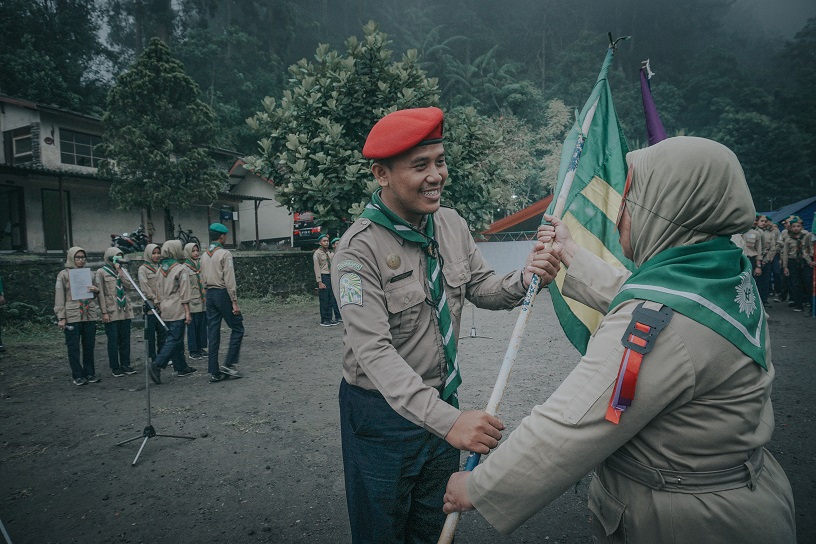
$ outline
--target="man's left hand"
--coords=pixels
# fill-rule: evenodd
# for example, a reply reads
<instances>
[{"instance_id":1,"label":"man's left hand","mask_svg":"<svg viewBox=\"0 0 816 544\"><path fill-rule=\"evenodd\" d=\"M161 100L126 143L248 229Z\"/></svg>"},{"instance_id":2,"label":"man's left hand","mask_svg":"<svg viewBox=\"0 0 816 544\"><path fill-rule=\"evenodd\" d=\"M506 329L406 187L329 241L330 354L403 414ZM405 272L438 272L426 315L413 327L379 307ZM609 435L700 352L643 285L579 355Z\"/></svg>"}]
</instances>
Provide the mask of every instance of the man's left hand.
<instances>
[{"instance_id":1,"label":"man's left hand","mask_svg":"<svg viewBox=\"0 0 816 544\"><path fill-rule=\"evenodd\" d=\"M443 501L443 509L444 513L449 514L455 512L461 512L474 509L474 505L470 500L468 496L466 484L471 472L457 472L452 474L447 485Z\"/></svg>"}]
</instances>

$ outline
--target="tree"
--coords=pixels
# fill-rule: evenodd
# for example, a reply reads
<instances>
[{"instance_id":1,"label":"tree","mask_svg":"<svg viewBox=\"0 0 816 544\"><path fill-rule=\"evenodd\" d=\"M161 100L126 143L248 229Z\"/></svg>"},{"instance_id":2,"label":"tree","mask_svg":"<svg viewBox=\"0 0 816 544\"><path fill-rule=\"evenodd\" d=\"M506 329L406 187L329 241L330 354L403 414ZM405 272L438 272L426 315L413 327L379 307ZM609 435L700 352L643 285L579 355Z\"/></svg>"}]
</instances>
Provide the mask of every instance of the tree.
<instances>
[{"instance_id":1,"label":"tree","mask_svg":"<svg viewBox=\"0 0 816 544\"><path fill-rule=\"evenodd\" d=\"M102 113L106 85L98 73L106 52L98 37L98 11L95 3L82 0L62 0L58 2L46 0L3 0L0 4L0 68L0 93L90 113Z\"/></svg>"},{"instance_id":2,"label":"tree","mask_svg":"<svg viewBox=\"0 0 816 544\"><path fill-rule=\"evenodd\" d=\"M210 107L199 100L199 87L184 72L182 64L171 56L170 48L157 38L153 38L132 67L120 76L108 96L107 111L103 117L104 133L101 146L108 159L100 165L100 175L112 177L111 197L122 210L164 208L167 239L173 237L170 209L176 207L184 209L197 202L209 204L215 200L219 191L227 182L226 172L218 169L207 148L214 139L214 115Z\"/></svg>"},{"instance_id":3,"label":"tree","mask_svg":"<svg viewBox=\"0 0 816 544\"><path fill-rule=\"evenodd\" d=\"M346 55L330 50L327 44L318 45L313 62L303 59L288 69L292 77L280 101L270 97L264 98L264 110L247 121L261 138L260 155L246 158L250 167L275 181L278 201L292 211L314 211L326 223L334 226L361 212L375 186L369 170L369 161L362 157L361 150L368 132L377 120L385 114L399 109L437 105L437 81L428 79L418 66L416 52L409 50L399 62L392 62L387 39L373 21L364 26L364 39L350 37L346 42Z\"/></svg>"}]
</instances>

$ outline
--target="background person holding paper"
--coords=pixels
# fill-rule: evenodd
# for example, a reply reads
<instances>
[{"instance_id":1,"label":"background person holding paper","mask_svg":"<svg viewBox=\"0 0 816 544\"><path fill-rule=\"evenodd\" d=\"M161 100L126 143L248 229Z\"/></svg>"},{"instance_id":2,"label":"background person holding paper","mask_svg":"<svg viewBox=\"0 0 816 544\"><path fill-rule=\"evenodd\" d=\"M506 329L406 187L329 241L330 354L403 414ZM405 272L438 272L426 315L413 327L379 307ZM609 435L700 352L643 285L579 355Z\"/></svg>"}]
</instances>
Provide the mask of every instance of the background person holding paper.
<instances>
[{"instance_id":1,"label":"background person holding paper","mask_svg":"<svg viewBox=\"0 0 816 544\"><path fill-rule=\"evenodd\" d=\"M100 290L92 284L90 269L85 268L86 252L80 247L71 247L68 252L65 267L57 276L55 288L55 313L58 320L58 325L64 332L70 366L74 385L79 386L100 381L95 375L94 354L97 314L94 296ZM83 292L72 291L72 282L85 284L88 296ZM80 365L80 344L82 352L82 365Z\"/></svg>"}]
</instances>

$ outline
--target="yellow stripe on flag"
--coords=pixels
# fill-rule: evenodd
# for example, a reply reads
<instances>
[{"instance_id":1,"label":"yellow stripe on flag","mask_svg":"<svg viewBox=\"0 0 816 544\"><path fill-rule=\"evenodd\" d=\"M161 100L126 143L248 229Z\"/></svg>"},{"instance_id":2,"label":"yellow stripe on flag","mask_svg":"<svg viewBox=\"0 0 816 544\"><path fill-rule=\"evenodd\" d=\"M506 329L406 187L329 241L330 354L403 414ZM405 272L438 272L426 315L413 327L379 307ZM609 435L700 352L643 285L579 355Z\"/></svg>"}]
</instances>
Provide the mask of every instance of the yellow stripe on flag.
<instances>
[{"instance_id":1,"label":"yellow stripe on flag","mask_svg":"<svg viewBox=\"0 0 816 544\"><path fill-rule=\"evenodd\" d=\"M573 299L563 295L563 285L566 274L566 270L563 266L559 271L555 279L559 291L562 295L564 301L567 305L572 313L584 324L591 333L595 331L604 316L600 313L590 307L579 302Z\"/></svg>"},{"instance_id":2,"label":"yellow stripe on flag","mask_svg":"<svg viewBox=\"0 0 816 544\"><path fill-rule=\"evenodd\" d=\"M622 196L605 181L599 177L595 176L580 193L585 197L607 216L610 221L614 223L617 219L618 214L622 200Z\"/></svg>"},{"instance_id":3,"label":"yellow stripe on flag","mask_svg":"<svg viewBox=\"0 0 816 544\"><path fill-rule=\"evenodd\" d=\"M626 268L613 253L607 249L603 242L587 229L568 211L562 220L567 224L573 239L582 247L599 257L612 266L619 268Z\"/></svg>"}]
</instances>

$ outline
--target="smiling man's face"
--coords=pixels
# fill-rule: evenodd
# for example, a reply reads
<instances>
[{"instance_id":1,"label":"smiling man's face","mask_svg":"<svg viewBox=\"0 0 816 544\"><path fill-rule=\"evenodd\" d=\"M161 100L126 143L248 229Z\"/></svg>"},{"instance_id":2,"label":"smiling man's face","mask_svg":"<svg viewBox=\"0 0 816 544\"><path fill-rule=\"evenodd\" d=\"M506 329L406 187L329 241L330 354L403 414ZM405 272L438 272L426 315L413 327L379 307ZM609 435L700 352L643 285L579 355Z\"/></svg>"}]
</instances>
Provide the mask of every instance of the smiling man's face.
<instances>
[{"instance_id":1,"label":"smiling man's face","mask_svg":"<svg viewBox=\"0 0 816 544\"><path fill-rule=\"evenodd\" d=\"M443 143L429 145L416 147L390 160L391 168L379 163L373 164L372 171L382 189L382 200L392 211L411 224L418 225L424 215L433 213L439 208L443 187L448 176Z\"/></svg>"}]
</instances>

